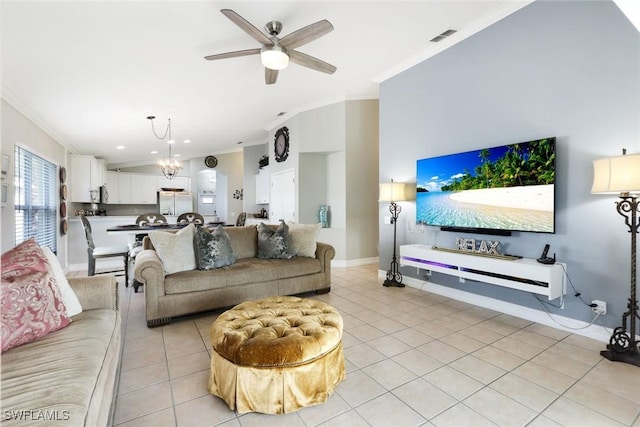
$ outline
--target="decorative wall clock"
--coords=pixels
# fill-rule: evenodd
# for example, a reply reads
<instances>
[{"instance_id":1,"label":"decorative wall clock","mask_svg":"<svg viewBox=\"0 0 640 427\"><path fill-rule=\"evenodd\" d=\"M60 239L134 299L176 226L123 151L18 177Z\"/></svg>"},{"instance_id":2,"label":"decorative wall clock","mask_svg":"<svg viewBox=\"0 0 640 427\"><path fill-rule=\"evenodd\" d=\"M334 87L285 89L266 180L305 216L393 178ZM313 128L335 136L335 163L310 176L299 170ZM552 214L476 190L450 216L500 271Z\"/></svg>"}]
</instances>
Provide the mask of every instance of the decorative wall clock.
<instances>
[{"instance_id":1,"label":"decorative wall clock","mask_svg":"<svg viewBox=\"0 0 640 427\"><path fill-rule=\"evenodd\" d=\"M205 156L204 164L209 168L214 168L217 166L218 162L217 158L214 156L210 155L206 157Z\"/></svg>"},{"instance_id":2,"label":"decorative wall clock","mask_svg":"<svg viewBox=\"0 0 640 427\"><path fill-rule=\"evenodd\" d=\"M287 127L283 127L279 129L275 132L274 146L275 160L278 162L283 162L288 158L289 150L289 132Z\"/></svg>"}]
</instances>

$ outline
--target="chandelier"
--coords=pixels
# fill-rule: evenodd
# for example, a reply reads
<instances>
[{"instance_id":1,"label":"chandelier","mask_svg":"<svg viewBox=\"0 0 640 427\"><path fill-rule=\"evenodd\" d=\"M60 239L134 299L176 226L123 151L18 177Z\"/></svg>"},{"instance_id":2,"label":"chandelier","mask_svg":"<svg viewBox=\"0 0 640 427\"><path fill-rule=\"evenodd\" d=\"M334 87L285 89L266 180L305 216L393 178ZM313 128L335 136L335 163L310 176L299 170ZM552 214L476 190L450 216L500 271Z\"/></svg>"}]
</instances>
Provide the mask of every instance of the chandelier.
<instances>
[{"instance_id":1,"label":"chandelier","mask_svg":"<svg viewBox=\"0 0 640 427\"><path fill-rule=\"evenodd\" d=\"M156 138L163 141L168 136L167 142L169 145L169 155L157 162L157 166L159 167L166 178L170 180L176 177L181 169L183 168L181 164L172 154L172 146L175 141L171 137L171 119L168 119L168 123L164 135L160 136L155 132L154 123L155 116L148 116L147 119L151 120L152 130Z\"/></svg>"}]
</instances>

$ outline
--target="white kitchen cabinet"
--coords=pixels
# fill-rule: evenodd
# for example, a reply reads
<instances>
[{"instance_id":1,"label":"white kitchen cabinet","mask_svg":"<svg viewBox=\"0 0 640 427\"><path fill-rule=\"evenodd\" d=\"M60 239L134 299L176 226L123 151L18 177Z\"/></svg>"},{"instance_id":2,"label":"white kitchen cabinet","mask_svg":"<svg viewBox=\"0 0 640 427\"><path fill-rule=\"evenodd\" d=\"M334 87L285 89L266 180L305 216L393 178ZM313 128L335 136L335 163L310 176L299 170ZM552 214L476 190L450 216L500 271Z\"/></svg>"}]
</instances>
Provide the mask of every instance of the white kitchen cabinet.
<instances>
[{"instance_id":1,"label":"white kitchen cabinet","mask_svg":"<svg viewBox=\"0 0 640 427\"><path fill-rule=\"evenodd\" d=\"M119 173L118 180L118 203L123 204L132 204L132 175L127 173Z\"/></svg>"},{"instance_id":2,"label":"white kitchen cabinet","mask_svg":"<svg viewBox=\"0 0 640 427\"><path fill-rule=\"evenodd\" d=\"M118 182L118 178L119 172L111 171L106 171L106 176L105 181L106 193L102 196L104 196L102 203L109 204L117 204L119 199Z\"/></svg>"},{"instance_id":3,"label":"white kitchen cabinet","mask_svg":"<svg viewBox=\"0 0 640 427\"><path fill-rule=\"evenodd\" d=\"M131 174L131 204L157 204L157 177L152 175L141 175Z\"/></svg>"},{"instance_id":4,"label":"white kitchen cabinet","mask_svg":"<svg viewBox=\"0 0 640 427\"><path fill-rule=\"evenodd\" d=\"M128 204L132 203L132 194L131 187L132 183L131 174L112 171L106 171L106 186L108 194L108 200L102 202L108 204Z\"/></svg>"},{"instance_id":5,"label":"white kitchen cabinet","mask_svg":"<svg viewBox=\"0 0 640 427\"><path fill-rule=\"evenodd\" d=\"M71 155L70 158L70 199L72 202L91 203L91 198L90 191L94 190L98 191L100 186L104 185L104 161L91 156L81 155Z\"/></svg>"},{"instance_id":6,"label":"white kitchen cabinet","mask_svg":"<svg viewBox=\"0 0 640 427\"><path fill-rule=\"evenodd\" d=\"M259 171L259 174L255 175L256 199L256 204L268 204L270 201L270 174L268 168L264 168Z\"/></svg>"},{"instance_id":7,"label":"white kitchen cabinet","mask_svg":"<svg viewBox=\"0 0 640 427\"><path fill-rule=\"evenodd\" d=\"M90 180L91 178L92 187L96 188L104 185L106 178L106 164L105 160L101 159L93 159L90 171L91 175Z\"/></svg>"}]
</instances>

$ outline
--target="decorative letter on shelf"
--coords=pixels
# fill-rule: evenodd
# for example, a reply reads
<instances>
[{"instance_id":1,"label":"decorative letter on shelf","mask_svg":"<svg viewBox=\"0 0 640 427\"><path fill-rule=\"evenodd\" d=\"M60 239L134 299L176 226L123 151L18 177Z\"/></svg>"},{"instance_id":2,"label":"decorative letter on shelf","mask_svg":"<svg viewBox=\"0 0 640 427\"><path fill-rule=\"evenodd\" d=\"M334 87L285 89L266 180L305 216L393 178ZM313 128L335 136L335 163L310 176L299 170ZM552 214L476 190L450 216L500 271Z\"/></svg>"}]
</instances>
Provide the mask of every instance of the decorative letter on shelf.
<instances>
[{"instance_id":1,"label":"decorative letter on shelf","mask_svg":"<svg viewBox=\"0 0 640 427\"><path fill-rule=\"evenodd\" d=\"M457 250L465 252L469 252L473 253L495 255L501 255L498 251L498 246L500 243L499 241L481 240L478 245L476 239L456 238L456 246Z\"/></svg>"}]
</instances>

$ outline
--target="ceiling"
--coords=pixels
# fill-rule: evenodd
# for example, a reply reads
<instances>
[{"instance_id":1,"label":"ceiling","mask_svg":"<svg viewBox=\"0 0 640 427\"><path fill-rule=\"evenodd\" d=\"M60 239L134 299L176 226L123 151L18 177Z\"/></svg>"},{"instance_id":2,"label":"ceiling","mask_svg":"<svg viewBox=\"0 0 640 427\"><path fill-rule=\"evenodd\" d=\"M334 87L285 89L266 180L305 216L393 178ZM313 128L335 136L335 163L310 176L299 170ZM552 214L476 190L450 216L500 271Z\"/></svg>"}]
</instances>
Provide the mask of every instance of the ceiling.
<instances>
[{"instance_id":1,"label":"ceiling","mask_svg":"<svg viewBox=\"0 0 640 427\"><path fill-rule=\"evenodd\" d=\"M246 145L267 143L268 130L300 111L345 100L377 98L380 82L464 39L528 4L532 0L470 1L148 1L5 1L1 2L2 60L2 96L24 114L73 153L88 154L105 159L110 167L122 167L153 163L168 152L167 144L154 137L147 116L156 115L156 131L161 133L171 117L175 154L180 154L180 160L234 151ZM337 66L333 75L316 72L292 63L280 73L276 85L265 85L263 69L258 55L207 62L202 57L212 54L259 47L258 43L219 12L224 8L231 8L261 30L268 21L279 20L283 25L282 36L322 19L329 19L335 31L297 49ZM428 41L448 29L456 29L457 33L438 44Z\"/></svg>"}]
</instances>

